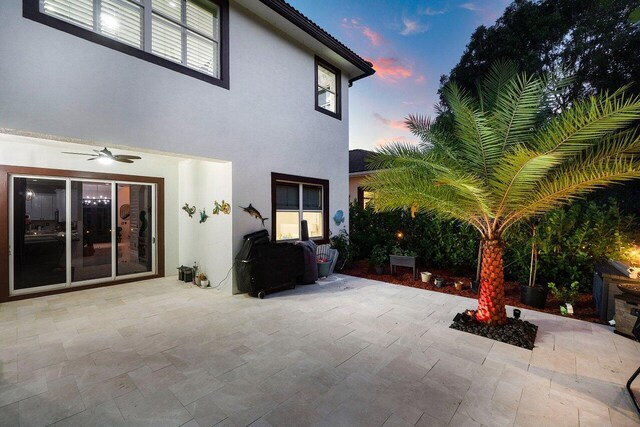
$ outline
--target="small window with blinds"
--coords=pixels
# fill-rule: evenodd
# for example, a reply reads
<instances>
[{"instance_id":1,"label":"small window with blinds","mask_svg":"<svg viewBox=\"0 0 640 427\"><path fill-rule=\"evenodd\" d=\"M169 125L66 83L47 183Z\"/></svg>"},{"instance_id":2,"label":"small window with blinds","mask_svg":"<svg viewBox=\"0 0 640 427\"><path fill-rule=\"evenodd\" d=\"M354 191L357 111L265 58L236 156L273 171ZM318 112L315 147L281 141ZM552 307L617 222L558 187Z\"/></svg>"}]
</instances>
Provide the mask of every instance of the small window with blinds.
<instances>
[{"instance_id":1,"label":"small window with blinds","mask_svg":"<svg viewBox=\"0 0 640 427\"><path fill-rule=\"evenodd\" d=\"M328 196L329 186L328 181L317 179L272 173L272 205L273 237L275 241L296 240L302 238L301 221L306 219L308 228L309 236L312 240L324 241L328 239Z\"/></svg>"},{"instance_id":2,"label":"small window with blinds","mask_svg":"<svg viewBox=\"0 0 640 427\"><path fill-rule=\"evenodd\" d=\"M214 83L228 88L228 83L221 84L215 80L221 80L221 30L224 29L225 40L229 30L221 26L221 14L227 17L228 0L25 0L25 16L35 20L102 44L174 69L168 62L179 65L211 77ZM92 37L91 33L101 35L129 47L129 49L113 43L107 43L104 39ZM41 15L57 18L66 24L60 25L38 16ZM130 51L130 46L140 50L140 55ZM73 30L67 23L88 31ZM149 54L162 59L150 60ZM185 70L177 69L183 73L193 75ZM225 75L229 65L225 64Z\"/></svg>"}]
</instances>

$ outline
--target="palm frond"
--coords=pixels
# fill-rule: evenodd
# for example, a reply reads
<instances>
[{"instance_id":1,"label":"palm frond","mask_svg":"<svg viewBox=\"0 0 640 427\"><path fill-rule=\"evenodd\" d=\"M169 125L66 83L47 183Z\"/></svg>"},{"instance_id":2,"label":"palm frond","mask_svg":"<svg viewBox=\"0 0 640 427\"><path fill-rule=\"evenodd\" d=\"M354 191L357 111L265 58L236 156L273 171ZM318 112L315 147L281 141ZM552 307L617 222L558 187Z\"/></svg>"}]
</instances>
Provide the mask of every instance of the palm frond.
<instances>
[{"instance_id":1,"label":"palm frond","mask_svg":"<svg viewBox=\"0 0 640 427\"><path fill-rule=\"evenodd\" d=\"M531 193L528 204L509 214L501 225L500 231L503 232L516 222L524 218L545 213L572 200L580 197L592 191L615 183L619 183L640 177L640 160L637 156L621 154L606 161L595 162L590 165L583 165L570 168L563 168L540 182L537 189Z\"/></svg>"},{"instance_id":2,"label":"palm frond","mask_svg":"<svg viewBox=\"0 0 640 427\"><path fill-rule=\"evenodd\" d=\"M460 142L460 152L472 170L487 183L491 173L501 154L501 148L498 137L489 124L487 114L479 110L470 96L463 90L459 88L455 84L451 84L445 91L445 96L454 115L456 127L455 132L457 138Z\"/></svg>"}]
</instances>

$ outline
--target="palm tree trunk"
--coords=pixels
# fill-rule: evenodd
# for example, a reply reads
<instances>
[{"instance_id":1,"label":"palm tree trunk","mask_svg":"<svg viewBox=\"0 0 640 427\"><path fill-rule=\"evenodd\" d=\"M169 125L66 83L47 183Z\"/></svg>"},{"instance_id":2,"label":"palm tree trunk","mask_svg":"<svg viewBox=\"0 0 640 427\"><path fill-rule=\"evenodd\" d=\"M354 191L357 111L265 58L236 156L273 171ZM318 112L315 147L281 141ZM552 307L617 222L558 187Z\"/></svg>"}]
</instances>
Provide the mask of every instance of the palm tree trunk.
<instances>
[{"instance_id":1,"label":"palm tree trunk","mask_svg":"<svg viewBox=\"0 0 640 427\"><path fill-rule=\"evenodd\" d=\"M480 287L479 304L476 317L481 322L494 325L500 325L505 324L507 319L504 295L503 246L503 242L499 239L493 240L482 240L482 259L480 279Z\"/></svg>"}]
</instances>

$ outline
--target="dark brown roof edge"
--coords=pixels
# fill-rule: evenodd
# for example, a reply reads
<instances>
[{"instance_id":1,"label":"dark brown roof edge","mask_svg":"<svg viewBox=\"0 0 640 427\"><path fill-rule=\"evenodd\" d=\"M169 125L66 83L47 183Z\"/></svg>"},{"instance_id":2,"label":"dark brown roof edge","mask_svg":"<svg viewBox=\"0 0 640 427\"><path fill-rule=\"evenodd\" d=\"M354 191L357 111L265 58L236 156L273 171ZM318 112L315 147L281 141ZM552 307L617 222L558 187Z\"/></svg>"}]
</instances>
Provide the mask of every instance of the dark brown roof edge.
<instances>
[{"instance_id":1,"label":"dark brown roof edge","mask_svg":"<svg viewBox=\"0 0 640 427\"><path fill-rule=\"evenodd\" d=\"M365 60L335 38L288 3L282 0L259 0L264 4L272 9L292 23L316 39L358 68L364 73L349 80L350 87L356 81L374 74L375 72L371 63Z\"/></svg>"}]
</instances>

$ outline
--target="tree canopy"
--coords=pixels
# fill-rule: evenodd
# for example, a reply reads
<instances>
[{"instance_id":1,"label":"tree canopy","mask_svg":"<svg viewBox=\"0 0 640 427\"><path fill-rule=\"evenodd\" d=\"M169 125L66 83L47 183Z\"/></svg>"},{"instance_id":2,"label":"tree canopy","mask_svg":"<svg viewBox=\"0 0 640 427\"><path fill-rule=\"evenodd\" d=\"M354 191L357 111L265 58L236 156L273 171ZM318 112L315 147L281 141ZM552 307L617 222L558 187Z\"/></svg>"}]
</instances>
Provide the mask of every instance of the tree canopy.
<instances>
[{"instance_id":1,"label":"tree canopy","mask_svg":"<svg viewBox=\"0 0 640 427\"><path fill-rule=\"evenodd\" d=\"M634 25L632 17L636 9L640 7L640 0L515 0L492 27L478 26L460 60L450 73L441 77L441 100L444 101L442 89L452 80L466 90L475 91L478 76L486 75L493 63L499 60L510 60L516 63L519 70L528 74L549 74L562 77L571 75L574 80L555 98L555 110L567 108L569 102L598 92L613 91L627 84L635 82L627 91L631 94L640 94L640 61L637 56L640 51L640 25Z\"/></svg>"}]
</instances>

